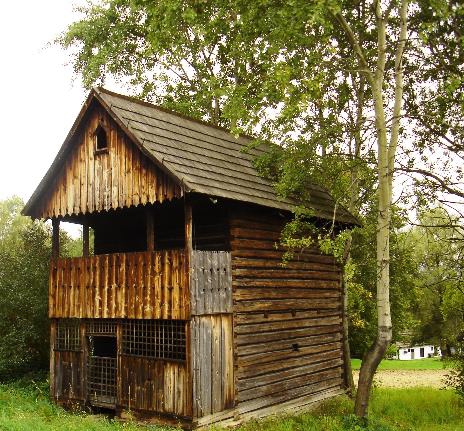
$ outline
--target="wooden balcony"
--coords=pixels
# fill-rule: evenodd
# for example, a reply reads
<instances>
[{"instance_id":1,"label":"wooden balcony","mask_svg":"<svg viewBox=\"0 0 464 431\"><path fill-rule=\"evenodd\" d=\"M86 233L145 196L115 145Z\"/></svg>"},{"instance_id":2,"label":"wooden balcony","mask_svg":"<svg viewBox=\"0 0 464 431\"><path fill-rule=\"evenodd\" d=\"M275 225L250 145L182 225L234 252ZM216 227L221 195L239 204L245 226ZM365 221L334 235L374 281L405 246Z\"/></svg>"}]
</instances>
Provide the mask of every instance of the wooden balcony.
<instances>
[{"instance_id":1,"label":"wooden balcony","mask_svg":"<svg viewBox=\"0 0 464 431\"><path fill-rule=\"evenodd\" d=\"M49 307L49 318L122 318L145 319L188 319L190 312L190 304L185 255L184 250L167 250L161 251L107 254L87 257L52 259L50 270Z\"/></svg>"}]
</instances>

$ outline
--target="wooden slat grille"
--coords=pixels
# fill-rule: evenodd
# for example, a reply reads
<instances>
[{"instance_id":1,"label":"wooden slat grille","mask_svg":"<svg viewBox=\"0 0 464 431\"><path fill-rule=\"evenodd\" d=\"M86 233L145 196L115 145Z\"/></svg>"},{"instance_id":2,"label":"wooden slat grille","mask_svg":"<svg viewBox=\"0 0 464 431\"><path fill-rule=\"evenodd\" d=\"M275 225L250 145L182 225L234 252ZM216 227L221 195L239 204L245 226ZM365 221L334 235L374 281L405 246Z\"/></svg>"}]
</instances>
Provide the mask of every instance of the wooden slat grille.
<instances>
[{"instance_id":1,"label":"wooden slat grille","mask_svg":"<svg viewBox=\"0 0 464 431\"><path fill-rule=\"evenodd\" d=\"M86 335L98 335L117 336L117 322L113 320L101 319L94 319L96 320L91 320L86 323Z\"/></svg>"},{"instance_id":2,"label":"wooden slat grille","mask_svg":"<svg viewBox=\"0 0 464 431\"><path fill-rule=\"evenodd\" d=\"M67 259L56 259L51 261L49 300L49 318L119 318L142 319L188 319L190 300L186 280L184 250L168 250L163 251L128 253L119 253Z\"/></svg>"},{"instance_id":3,"label":"wooden slat grille","mask_svg":"<svg viewBox=\"0 0 464 431\"><path fill-rule=\"evenodd\" d=\"M81 351L80 323L78 319L59 319L57 322L56 331L56 335L54 349L62 351Z\"/></svg>"},{"instance_id":4,"label":"wooden slat grille","mask_svg":"<svg viewBox=\"0 0 464 431\"><path fill-rule=\"evenodd\" d=\"M95 405L115 405L117 392L116 387L116 381L117 359L109 357L94 357L90 356L88 360L87 373L87 392L89 401Z\"/></svg>"},{"instance_id":5,"label":"wooden slat grille","mask_svg":"<svg viewBox=\"0 0 464 431\"><path fill-rule=\"evenodd\" d=\"M122 353L127 355L142 356L157 359L180 360L184 361L186 357L186 340L185 321L175 320L130 320L122 322Z\"/></svg>"}]
</instances>

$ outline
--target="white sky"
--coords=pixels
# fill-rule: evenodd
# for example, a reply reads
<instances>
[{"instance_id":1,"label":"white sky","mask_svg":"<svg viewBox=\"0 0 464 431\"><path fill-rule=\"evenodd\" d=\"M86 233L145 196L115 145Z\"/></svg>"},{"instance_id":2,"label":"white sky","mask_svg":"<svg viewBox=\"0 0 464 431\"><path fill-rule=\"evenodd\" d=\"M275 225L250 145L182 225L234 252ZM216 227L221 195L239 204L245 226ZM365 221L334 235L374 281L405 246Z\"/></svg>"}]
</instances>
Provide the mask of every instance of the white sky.
<instances>
[{"instance_id":1,"label":"white sky","mask_svg":"<svg viewBox=\"0 0 464 431\"><path fill-rule=\"evenodd\" d=\"M79 14L73 10L75 5L84 4L83 0L25 0L2 2L0 17L0 98L0 201L16 194L26 202L46 172L66 136L86 97L87 93L74 78L72 67L65 64L69 61L68 53L52 42L71 23L78 18Z\"/></svg>"},{"instance_id":2,"label":"white sky","mask_svg":"<svg viewBox=\"0 0 464 431\"><path fill-rule=\"evenodd\" d=\"M24 0L22 1L3 2L0 11L0 93L1 97L0 108L0 200L16 195L27 201L46 172L58 151L74 121L88 93L76 78L69 63L69 53L52 42L71 23L79 18L80 14L74 11L75 6L86 4L85 0Z\"/></svg>"},{"instance_id":3,"label":"white sky","mask_svg":"<svg viewBox=\"0 0 464 431\"><path fill-rule=\"evenodd\" d=\"M71 66L65 64L69 62L69 54L52 42L68 25L79 18L79 14L74 11L74 6L85 4L85 0L24 0L3 2L0 11L0 129L0 200L16 195L27 201L50 165L73 123L87 94L75 77ZM118 91L122 89L112 86L112 90Z\"/></svg>"}]
</instances>

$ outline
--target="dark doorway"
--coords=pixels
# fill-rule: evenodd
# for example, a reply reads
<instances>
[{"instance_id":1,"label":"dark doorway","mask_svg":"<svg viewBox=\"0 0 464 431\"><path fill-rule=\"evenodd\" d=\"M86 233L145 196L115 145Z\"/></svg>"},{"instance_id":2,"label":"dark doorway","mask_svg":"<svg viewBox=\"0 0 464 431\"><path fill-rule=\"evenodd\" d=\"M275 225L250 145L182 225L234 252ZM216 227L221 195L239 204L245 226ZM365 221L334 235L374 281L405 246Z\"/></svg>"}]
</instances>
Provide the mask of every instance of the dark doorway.
<instances>
[{"instance_id":1,"label":"dark doorway","mask_svg":"<svg viewBox=\"0 0 464 431\"><path fill-rule=\"evenodd\" d=\"M425 357L425 348L421 347L420 350L420 357L423 358Z\"/></svg>"},{"instance_id":2,"label":"dark doorway","mask_svg":"<svg viewBox=\"0 0 464 431\"><path fill-rule=\"evenodd\" d=\"M107 407L115 407L116 403L116 385L117 363L117 339L115 336L101 335L92 335L87 337L88 343L87 383L87 393L89 402L94 406Z\"/></svg>"}]
</instances>

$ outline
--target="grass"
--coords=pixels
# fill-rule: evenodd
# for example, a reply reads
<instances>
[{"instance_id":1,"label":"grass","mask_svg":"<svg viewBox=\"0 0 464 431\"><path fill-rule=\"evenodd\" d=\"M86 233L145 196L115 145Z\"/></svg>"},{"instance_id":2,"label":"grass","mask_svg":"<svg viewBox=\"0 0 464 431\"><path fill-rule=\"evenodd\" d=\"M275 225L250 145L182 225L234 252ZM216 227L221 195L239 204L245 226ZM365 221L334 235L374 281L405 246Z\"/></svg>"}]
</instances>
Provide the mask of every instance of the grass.
<instances>
[{"instance_id":1,"label":"grass","mask_svg":"<svg viewBox=\"0 0 464 431\"><path fill-rule=\"evenodd\" d=\"M380 364L378 369L383 370L442 370L444 367L444 363L441 359L437 358L423 358L425 359L409 360L403 360L391 359L383 360ZM353 370L359 370L361 366L361 359L352 359L352 364Z\"/></svg>"},{"instance_id":2,"label":"grass","mask_svg":"<svg viewBox=\"0 0 464 431\"><path fill-rule=\"evenodd\" d=\"M261 421L252 421L239 427L236 431L360 431L364 430L375 431L464 431L464 404L452 391L431 389L386 389L374 388L370 409L368 427L362 427L356 417L351 414L353 407L352 401L346 397L329 400L313 412L298 415L277 417ZM0 385L0 431L39 431L64 430L69 431L140 431L144 430L167 431L168 427L138 425L134 423L124 423L113 421L101 416L78 413L70 413L50 403L47 396L48 388L46 382L22 382Z\"/></svg>"},{"instance_id":3,"label":"grass","mask_svg":"<svg viewBox=\"0 0 464 431\"><path fill-rule=\"evenodd\" d=\"M434 389L376 389L373 393L369 415L369 423L367 427L363 427L355 416L351 414L353 406L352 401L347 398L339 398L328 401L314 412L301 415L270 419L259 422L251 422L241 427L239 431L360 431L364 430L379 431L464 431L464 405L452 391L442 391Z\"/></svg>"},{"instance_id":4,"label":"grass","mask_svg":"<svg viewBox=\"0 0 464 431\"><path fill-rule=\"evenodd\" d=\"M135 431L150 430L163 431L163 427L146 427L131 423L123 423L107 419L106 417L81 413L70 413L50 402L48 398L48 383L43 380L38 382L32 381L27 382L23 380L15 383L0 385L0 431L7 431L124 431Z\"/></svg>"}]
</instances>

